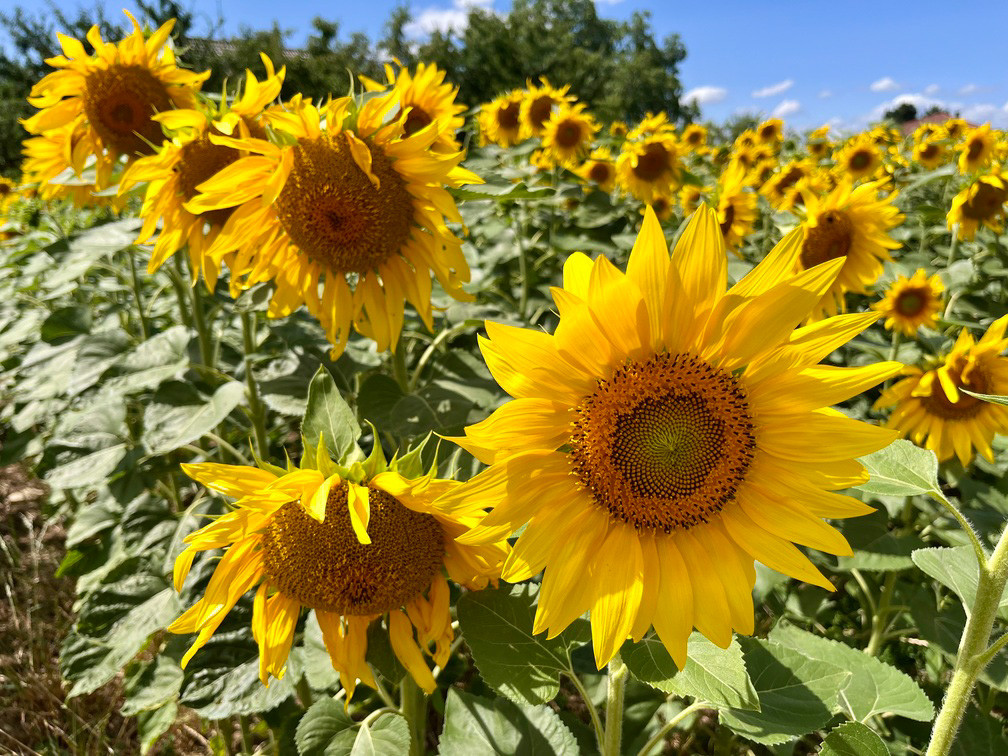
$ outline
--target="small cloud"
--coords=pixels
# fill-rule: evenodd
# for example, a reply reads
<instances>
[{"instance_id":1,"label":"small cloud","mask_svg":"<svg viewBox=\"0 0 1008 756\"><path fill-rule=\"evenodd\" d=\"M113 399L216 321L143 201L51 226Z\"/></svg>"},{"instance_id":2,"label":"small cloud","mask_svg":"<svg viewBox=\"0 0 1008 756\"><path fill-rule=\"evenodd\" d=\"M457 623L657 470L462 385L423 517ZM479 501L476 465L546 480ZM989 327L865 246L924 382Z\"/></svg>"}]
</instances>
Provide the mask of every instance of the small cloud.
<instances>
[{"instance_id":1,"label":"small cloud","mask_svg":"<svg viewBox=\"0 0 1008 756\"><path fill-rule=\"evenodd\" d=\"M924 95L932 96L936 94L940 91L940 86L937 84L929 84L924 90Z\"/></svg>"},{"instance_id":2,"label":"small cloud","mask_svg":"<svg viewBox=\"0 0 1008 756\"><path fill-rule=\"evenodd\" d=\"M451 7L438 7L434 6L425 8L409 23L404 26L404 33L409 37L424 37L436 31L444 33L460 33L467 27L469 11L473 8L482 8L486 9L493 5L493 0L452 0Z\"/></svg>"},{"instance_id":3,"label":"small cloud","mask_svg":"<svg viewBox=\"0 0 1008 756\"><path fill-rule=\"evenodd\" d=\"M958 94L962 96L966 96L975 93L979 88L976 84L970 83L965 85L958 90Z\"/></svg>"},{"instance_id":4,"label":"small cloud","mask_svg":"<svg viewBox=\"0 0 1008 756\"><path fill-rule=\"evenodd\" d=\"M782 100L772 112L772 116L778 118L784 118L799 112L801 109L801 105L799 101L795 100Z\"/></svg>"},{"instance_id":5,"label":"small cloud","mask_svg":"<svg viewBox=\"0 0 1008 756\"><path fill-rule=\"evenodd\" d=\"M695 103L699 105L704 105L716 103L724 100L727 95L727 89L720 87L707 85L694 88L686 92L682 97L682 101L687 104Z\"/></svg>"},{"instance_id":6,"label":"small cloud","mask_svg":"<svg viewBox=\"0 0 1008 756\"><path fill-rule=\"evenodd\" d=\"M833 96L833 92L828 89L824 89L819 92L818 97L821 99L827 99Z\"/></svg>"},{"instance_id":7,"label":"small cloud","mask_svg":"<svg viewBox=\"0 0 1008 756\"><path fill-rule=\"evenodd\" d=\"M1002 129L1008 126L1008 102L1004 107L1000 108L993 104L987 103L970 105L963 108L960 113L960 116L971 123L981 124L989 121L994 128Z\"/></svg>"},{"instance_id":8,"label":"small cloud","mask_svg":"<svg viewBox=\"0 0 1008 756\"><path fill-rule=\"evenodd\" d=\"M884 77L870 84L870 90L877 92L891 91L897 89L899 86L896 81L889 77Z\"/></svg>"},{"instance_id":9,"label":"small cloud","mask_svg":"<svg viewBox=\"0 0 1008 756\"><path fill-rule=\"evenodd\" d=\"M759 98L775 96L783 93L789 90L794 84L793 79L788 79L752 92L753 98Z\"/></svg>"}]
</instances>

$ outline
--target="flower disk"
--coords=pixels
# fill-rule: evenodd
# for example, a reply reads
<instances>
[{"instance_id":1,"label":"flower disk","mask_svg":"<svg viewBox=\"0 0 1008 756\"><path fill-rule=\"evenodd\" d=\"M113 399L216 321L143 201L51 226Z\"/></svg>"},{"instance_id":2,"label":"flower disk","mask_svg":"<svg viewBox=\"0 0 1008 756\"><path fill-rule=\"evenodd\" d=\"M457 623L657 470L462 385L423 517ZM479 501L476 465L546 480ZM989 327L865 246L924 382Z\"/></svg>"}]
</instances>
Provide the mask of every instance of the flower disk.
<instances>
[{"instance_id":1,"label":"flower disk","mask_svg":"<svg viewBox=\"0 0 1008 756\"><path fill-rule=\"evenodd\" d=\"M371 171L378 180L377 187L354 161L345 132L304 141L294 148L293 168L276 202L277 216L292 241L313 260L336 272L365 273L376 268L404 245L410 236L413 214L412 202L404 181L392 166L392 162L379 147L371 144Z\"/></svg>"},{"instance_id":2,"label":"flower disk","mask_svg":"<svg viewBox=\"0 0 1008 756\"><path fill-rule=\"evenodd\" d=\"M97 69L85 77L85 89L83 97L83 108L92 126L105 144L115 151L126 154L150 154L163 139L161 126L151 118L156 113L169 109L172 104L166 86L145 67L137 65L114 65L107 69Z\"/></svg>"},{"instance_id":3,"label":"flower disk","mask_svg":"<svg viewBox=\"0 0 1008 756\"><path fill-rule=\"evenodd\" d=\"M600 506L615 518L640 530L661 530L667 533L705 523L732 499L751 462L755 448L752 423L744 393L737 381L728 373L690 355L661 354L643 362L630 362L620 368L578 407L568 454L575 474Z\"/></svg>"},{"instance_id":4,"label":"flower disk","mask_svg":"<svg viewBox=\"0 0 1008 756\"><path fill-rule=\"evenodd\" d=\"M426 590L443 561L445 548L442 530L432 515L409 510L388 493L373 489L369 491L370 517L369 527L370 545L360 544L351 524L350 511L346 505L347 487L345 483L330 489L324 522L318 522L297 502L289 502L278 510L269 524L263 541L266 577L282 592L307 607L353 616L381 614L403 605Z\"/></svg>"}]
</instances>

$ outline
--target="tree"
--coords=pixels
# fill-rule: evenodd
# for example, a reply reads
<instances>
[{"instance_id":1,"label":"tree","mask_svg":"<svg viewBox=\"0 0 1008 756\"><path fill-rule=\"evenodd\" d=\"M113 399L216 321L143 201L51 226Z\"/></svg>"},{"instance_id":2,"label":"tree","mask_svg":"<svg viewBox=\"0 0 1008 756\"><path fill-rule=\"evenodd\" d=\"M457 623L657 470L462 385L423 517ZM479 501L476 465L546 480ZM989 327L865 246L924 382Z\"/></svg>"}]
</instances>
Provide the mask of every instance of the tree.
<instances>
[{"instance_id":1,"label":"tree","mask_svg":"<svg viewBox=\"0 0 1008 756\"><path fill-rule=\"evenodd\" d=\"M894 108L885 112L884 118L899 124L905 123L917 119L918 116L916 107L912 103L902 102Z\"/></svg>"}]
</instances>

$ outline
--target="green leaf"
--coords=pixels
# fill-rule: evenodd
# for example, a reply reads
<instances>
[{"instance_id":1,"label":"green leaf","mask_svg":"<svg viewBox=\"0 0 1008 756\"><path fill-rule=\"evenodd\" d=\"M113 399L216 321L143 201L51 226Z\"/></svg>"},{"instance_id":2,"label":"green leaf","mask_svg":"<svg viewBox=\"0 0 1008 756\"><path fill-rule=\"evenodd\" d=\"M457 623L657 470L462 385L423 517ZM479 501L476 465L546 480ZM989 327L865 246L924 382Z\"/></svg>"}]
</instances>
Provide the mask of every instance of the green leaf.
<instances>
[{"instance_id":1,"label":"green leaf","mask_svg":"<svg viewBox=\"0 0 1008 756\"><path fill-rule=\"evenodd\" d=\"M913 552L912 557L915 564L928 575L954 591L959 597L967 608L972 608L975 602L979 576L979 570L975 554L971 546L962 546L919 549ZM1000 608L1008 606L1008 587L1000 599Z\"/></svg>"},{"instance_id":2,"label":"green leaf","mask_svg":"<svg viewBox=\"0 0 1008 756\"><path fill-rule=\"evenodd\" d=\"M411 739L408 725L404 717L397 714L383 714L367 726L360 726L352 746L348 752L349 756L399 756L409 752ZM326 756L344 756L342 749L328 749Z\"/></svg>"},{"instance_id":3,"label":"green leaf","mask_svg":"<svg viewBox=\"0 0 1008 756\"><path fill-rule=\"evenodd\" d=\"M153 710L139 712L137 716L137 727L141 745L140 752L142 756L148 753L162 735L169 730L174 723L178 715L178 703L174 699Z\"/></svg>"},{"instance_id":4,"label":"green leaf","mask_svg":"<svg viewBox=\"0 0 1008 756\"><path fill-rule=\"evenodd\" d=\"M475 663L485 681L498 692L519 703L542 704L554 698L559 690L558 675L571 670L570 654L573 649L585 644L590 638L590 628L585 620L576 620L567 630L548 641L545 634L533 635L534 601L538 593L538 585L520 584L464 594L458 602L458 616L463 634L472 651Z\"/></svg>"},{"instance_id":5,"label":"green leaf","mask_svg":"<svg viewBox=\"0 0 1008 756\"><path fill-rule=\"evenodd\" d=\"M636 678L662 691L701 700L708 703L714 708L733 708L756 711L760 709L758 697L746 670L741 647L734 639L728 649L721 649L695 631L689 639L687 663L682 671L678 671L670 655L658 638L652 635L635 644L628 643L623 646L620 655Z\"/></svg>"},{"instance_id":6,"label":"green leaf","mask_svg":"<svg viewBox=\"0 0 1008 756\"><path fill-rule=\"evenodd\" d=\"M305 663L305 675L312 688L316 690L324 690L337 687L339 680L338 672L333 668L329 654L325 647L322 634L315 611L311 610L305 622L304 629L304 644L303 651Z\"/></svg>"},{"instance_id":7,"label":"green leaf","mask_svg":"<svg viewBox=\"0 0 1008 756\"><path fill-rule=\"evenodd\" d=\"M848 722L836 727L824 740L818 756L889 756L889 751L884 742L879 735L865 725L859 722Z\"/></svg>"},{"instance_id":8,"label":"green leaf","mask_svg":"<svg viewBox=\"0 0 1008 756\"><path fill-rule=\"evenodd\" d=\"M924 542L914 534L896 535L889 530L889 518L884 508L870 514L842 521L839 527L854 551L853 557L838 557L837 561L839 570L895 571L913 567L911 555L914 550L924 546Z\"/></svg>"},{"instance_id":9,"label":"green leaf","mask_svg":"<svg viewBox=\"0 0 1008 756\"><path fill-rule=\"evenodd\" d=\"M152 660L136 663L127 673L124 689L124 702L119 712L125 716L133 716L140 712L158 709L166 703L177 699L185 673L175 659L159 655Z\"/></svg>"},{"instance_id":10,"label":"green leaf","mask_svg":"<svg viewBox=\"0 0 1008 756\"><path fill-rule=\"evenodd\" d=\"M850 675L848 671L829 663L809 658L799 652L776 643L753 638L741 637L739 641L742 647L746 666L759 699L761 710L757 712L735 709L721 711L721 721L734 732L753 741L767 745L777 745L805 735L823 727L832 719L838 691L843 688Z\"/></svg>"},{"instance_id":11,"label":"green leaf","mask_svg":"<svg viewBox=\"0 0 1008 756\"><path fill-rule=\"evenodd\" d=\"M84 307L65 307L55 311L43 322L40 333L42 340L48 343L60 342L79 335L88 333L92 325L92 317L90 308Z\"/></svg>"},{"instance_id":12,"label":"green leaf","mask_svg":"<svg viewBox=\"0 0 1008 756\"><path fill-rule=\"evenodd\" d=\"M285 676L281 679L271 679L268 687L264 686L259 679L259 665L258 654L246 662L231 666L218 677L212 680L200 681L200 685L183 691L181 702L190 706L202 717L208 719L218 719L239 715L259 714L274 709L294 693L294 687L303 675L301 650L294 648L288 658ZM209 656L213 651L209 643L202 653Z\"/></svg>"},{"instance_id":13,"label":"green leaf","mask_svg":"<svg viewBox=\"0 0 1008 756\"><path fill-rule=\"evenodd\" d=\"M959 390L975 398L991 403L1004 406L1008 406L1008 396L977 393L961 388Z\"/></svg>"},{"instance_id":14,"label":"green leaf","mask_svg":"<svg viewBox=\"0 0 1008 756\"><path fill-rule=\"evenodd\" d=\"M578 752L577 742L572 734L550 707L518 704L499 697L491 701L451 687L446 700L443 727L439 743L439 756L470 756L474 754L495 754L501 756L552 756L556 754L572 754Z\"/></svg>"},{"instance_id":15,"label":"green leaf","mask_svg":"<svg viewBox=\"0 0 1008 756\"><path fill-rule=\"evenodd\" d=\"M302 421L302 435L313 448L318 446L320 437L325 436L325 443L328 450L337 461L343 461L354 447L360 434L360 427L353 412L343 399L335 382L328 370L324 366L320 366L309 384L307 404Z\"/></svg>"},{"instance_id":16,"label":"green leaf","mask_svg":"<svg viewBox=\"0 0 1008 756\"><path fill-rule=\"evenodd\" d=\"M544 198L554 194L555 190L551 188L529 189L522 181L518 183L498 185L491 184L471 185L477 188L462 187L458 188L448 188L449 192L458 200L511 200Z\"/></svg>"},{"instance_id":17,"label":"green leaf","mask_svg":"<svg viewBox=\"0 0 1008 756\"><path fill-rule=\"evenodd\" d=\"M978 756L982 754L997 754L1004 753L1005 747L1005 737L1002 722L993 715L981 712L974 706L969 706L964 716L961 726L949 751L949 756Z\"/></svg>"},{"instance_id":18,"label":"green leaf","mask_svg":"<svg viewBox=\"0 0 1008 756\"><path fill-rule=\"evenodd\" d=\"M66 488L70 489L95 487L105 482L126 455L127 449L126 444L117 444L76 459L52 469L45 476L46 482L53 488Z\"/></svg>"},{"instance_id":19,"label":"green leaf","mask_svg":"<svg viewBox=\"0 0 1008 756\"><path fill-rule=\"evenodd\" d=\"M883 714L897 715L920 721L931 721L935 713L931 701L913 679L899 670L863 652L840 642L817 636L792 625L780 624L770 632L769 639L796 651L809 658L832 664L852 674L838 694L836 711L856 721L865 721L874 715Z\"/></svg>"},{"instance_id":20,"label":"green leaf","mask_svg":"<svg viewBox=\"0 0 1008 756\"><path fill-rule=\"evenodd\" d=\"M177 398L161 391L154 396L154 401L145 411L145 443L152 454L164 454L196 441L208 432L213 431L245 398L245 385L237 381L230 381L218 387L210 399L202 403L189 403L192 397L187 397L176 405Z\"/></svg>"},{"instance_id":21,"label":"green leaf","mask_svg":"<svg viewBox=\"0 0 1008 756\"><path fill-rule=\"evenodd\" d=\"M856 487L863 491L880 495L897 496L909 496L936 493L940 496L940 489L937 477L938 465L936 456L932 451L921 449L908 440L901 439L895 441L885 448L859 460L871 477L869 481Z\"/></svg>"},{"instance_id":22,"label":"green leaf","mask_svg":"<svg viewBox=\"0 0 1008 756\"><path fill-rule=\"evenodd\" d=\"M345 711L343 703L329 698L324 698L314 702L301 719L297 726L295 738L299 756L323 756L333 738L354 725Z\"/></svg>"}]
</instances>

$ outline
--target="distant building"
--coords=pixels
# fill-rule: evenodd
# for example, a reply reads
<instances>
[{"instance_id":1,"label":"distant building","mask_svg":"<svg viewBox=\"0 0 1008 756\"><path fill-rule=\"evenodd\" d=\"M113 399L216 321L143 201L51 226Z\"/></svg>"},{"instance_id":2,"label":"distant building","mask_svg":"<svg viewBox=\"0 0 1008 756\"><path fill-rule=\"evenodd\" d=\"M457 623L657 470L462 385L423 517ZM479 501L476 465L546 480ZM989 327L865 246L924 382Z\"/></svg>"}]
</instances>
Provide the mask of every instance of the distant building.
<instances>
[{"instance_id":1,"label":"distant building","mask_svg":"<svg viewBox=\"0 0 1008 756\"><path fill-rule=\"evenodd\" d=\"M948 119L955 117L951 114L944 111L939 111L902 123L900 127L904 136L911 135L921 124L944 124ZM970 128L975 128L975 124L968 124Z\"/></svg>"}]
</instances>

